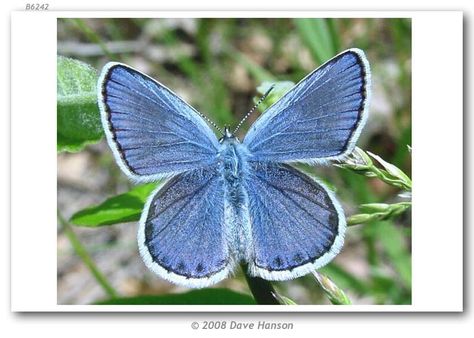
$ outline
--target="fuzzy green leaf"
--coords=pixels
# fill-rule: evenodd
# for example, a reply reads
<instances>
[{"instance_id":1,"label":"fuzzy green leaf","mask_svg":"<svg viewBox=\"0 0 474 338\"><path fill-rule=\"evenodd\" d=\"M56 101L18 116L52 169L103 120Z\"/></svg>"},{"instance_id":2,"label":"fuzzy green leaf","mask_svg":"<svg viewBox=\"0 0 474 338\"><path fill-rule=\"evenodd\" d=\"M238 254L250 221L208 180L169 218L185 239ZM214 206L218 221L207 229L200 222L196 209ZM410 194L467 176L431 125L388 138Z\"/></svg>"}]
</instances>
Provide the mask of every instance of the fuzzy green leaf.
<instances>
[{"instance_id":1,"label":"fuzzy green leaf","mask_svg":"<svg viewBox=\"0 0 474 338\"><path fill-rule=\"evenodd\" d=\"M101 301L96 304L101 305L231 305L252 305L256 304L254 299L250 296L232 291L227 289L211 288L196 290L184 293L160 295L148 295L125 298L118 298Z\"/></svg>"},{"instance_id":2,"label":"fuzzy green leaf","mask_svg":"<svg viewBox=\"0 0 474 338\"><path fill-rule=\"evenodd\" d=\"M70 222L75 225L86 227L94 227L117 224L127 222L138 221L144 206L146 200L149 195L156 186L156 182L144 185L138 186L131 190L125 193L111 197L102 203L98 205L86 208L76 213L71 217Z\"/></svg>"},{"instance_id":3,"label":"fuzzy green leaf","mask_svg":"<svg viewBox=\"0 0 474 338\"><path fill-rule=\"evenodd\" d=\"M77 152L83 149L87 144L96 143L102 138L103 134L97 102L96 86L98 77L96 70L87 64L76 60L60 56L57 59L57 151Z\"/></svg>"}]
</instances>

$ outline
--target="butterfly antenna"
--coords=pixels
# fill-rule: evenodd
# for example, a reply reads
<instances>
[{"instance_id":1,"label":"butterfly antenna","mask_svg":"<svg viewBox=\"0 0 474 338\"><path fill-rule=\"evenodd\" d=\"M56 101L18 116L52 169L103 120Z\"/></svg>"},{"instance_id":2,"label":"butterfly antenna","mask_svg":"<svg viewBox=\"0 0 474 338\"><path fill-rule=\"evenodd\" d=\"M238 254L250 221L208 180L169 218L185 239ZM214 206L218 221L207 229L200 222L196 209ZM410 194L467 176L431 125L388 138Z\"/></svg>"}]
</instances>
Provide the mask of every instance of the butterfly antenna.
<instances>
[{"instance_id":1,"label":"butterfly antenna","mask_svg":"<svg viewBox=\"0 0 474 338\"><path fill-rule=\"evenodd\" d=\"M212 126L222 134L222 136L224 136L224 132L212 121L207 117L198 111L197 112L198 114Z\"/></svg>"},{"instance_id":2,"label":"butterfly antenna","mask_svg":"<svg viewBox=\"0 0 474 338\"><path fill-rule=\"evenodd\" d=\"M255 110L265 99L270 93L273 90L275 86L274 84L270 86L270 87L258 101L244 117L239 123L233 132L234 135L242 125Z\"/></svg>"}]
</instances>

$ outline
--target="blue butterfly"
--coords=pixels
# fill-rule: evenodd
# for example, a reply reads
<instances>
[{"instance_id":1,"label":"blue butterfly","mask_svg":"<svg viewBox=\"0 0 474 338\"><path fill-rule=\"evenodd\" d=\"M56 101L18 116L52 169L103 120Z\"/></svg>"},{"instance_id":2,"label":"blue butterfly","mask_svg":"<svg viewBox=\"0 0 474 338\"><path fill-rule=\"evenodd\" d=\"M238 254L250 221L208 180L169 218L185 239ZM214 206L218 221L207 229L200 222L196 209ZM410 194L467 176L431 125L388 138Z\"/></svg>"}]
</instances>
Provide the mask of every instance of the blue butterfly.
<instances>
[{"instance_id":1,"label":"blue butterfly","mask_svg":"<svg viewBox=\"0 0 474 338\"><path fill-rule=\"evenodd\" d=\"M99 103L104 131L109 145L119 166L126 175L135 182L150 182L165 178L169 179L149 196L139 223L138 239L139 251L147 267L166 280L189 287L206 287L225 279L241 261L248 264L248 274L270 280L289 280L309 273L327 264L339 253L343 244L346 222L342 207L333 194L325 185L293 167L290 163L326 164L333 160L341 160L351 153L367 119L370 82L369 63L360 49L349 49L336 56L308 75L271 107L253 124L241 143L227 127L219 141L200 113L159 82L124 64L110 62L103 68L98 85Z\"/></svg>"}]
</instances>

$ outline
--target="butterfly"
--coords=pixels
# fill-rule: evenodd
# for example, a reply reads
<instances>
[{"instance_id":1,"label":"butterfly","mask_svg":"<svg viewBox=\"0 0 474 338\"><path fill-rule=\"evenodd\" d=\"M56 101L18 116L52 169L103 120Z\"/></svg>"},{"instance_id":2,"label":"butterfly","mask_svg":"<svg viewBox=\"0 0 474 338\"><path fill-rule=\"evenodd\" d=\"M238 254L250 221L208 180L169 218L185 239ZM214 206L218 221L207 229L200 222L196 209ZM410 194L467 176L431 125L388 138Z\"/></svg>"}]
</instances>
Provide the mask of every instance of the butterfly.
<instances>
[{"instance_id":1,"label":"butterfly","mask_svg":"<svg viewBox=\"0 0 474 338\"><path fill-rule=\"evenodd\" d=\"M124 64L111 62L104 66L98 81L98 101L105 135L117 163L124 173L135 182L151 182L166 178L166 182L153 191L147 200L139 222L138 243L140 253L146 266L159 276L173 283L196 288L210 286L226 278L241 261L248 266L248 274L270 280L289 280L302 276L327 264L339 253L343 245L346 222L342 207L334 195L323 183L295 168L292 163L323 164L343 159L352 152L367 119L370 90L370 75L369 64L362 49L349 49L339 54L309 74L269 108L253 123L242 142L226 127L219 140L202 115L160 82Z\"/></svg>"}]
</instances>

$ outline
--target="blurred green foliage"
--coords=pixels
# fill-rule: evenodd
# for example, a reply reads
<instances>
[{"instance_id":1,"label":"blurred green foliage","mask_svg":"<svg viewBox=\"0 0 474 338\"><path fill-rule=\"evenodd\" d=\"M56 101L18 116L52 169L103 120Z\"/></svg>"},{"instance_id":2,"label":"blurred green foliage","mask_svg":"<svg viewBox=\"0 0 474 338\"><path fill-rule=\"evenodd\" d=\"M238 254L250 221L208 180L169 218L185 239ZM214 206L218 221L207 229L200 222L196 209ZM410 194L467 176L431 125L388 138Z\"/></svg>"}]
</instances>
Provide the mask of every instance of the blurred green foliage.
<instances>
[{"instance_id":1,"label":"blurred green foliage","mask_svg":"<svg viewBox=\"0 0 474 338\"><path fill-rule=\"evenodd\" d=\"M207 289L193 290L188 292L176 294L156 295L142 295L134 297L114 298L107 300L97 302L96 304L103 305L256 305L254 299L250 296L227 289L213 288L215 289Z\"/></svg>"},{"instance_id":2,"label":"blurred green foliage","mask_svg":"<svg viewBox=\"0 0 474 338\"><path fill-rule=\"evenodd\" d=\"M358 146L378 155L377 161L384 166L378 170L389 178L391 173L383 163L394 165L408 178L411 174L411 157L406 145L411 145L411 23L409 19L151 19L110 19L59 19L58 24L58 54L81 60L99 69L108 61L119 61L132 65L160 81L182 96L191 104L218 124L235 126L251 106L258 87L260 92L276 81L297 82L323 62L347 48L356 47L364 50L371 64L373 88L369 119ZM411 304L411 220L409 209L394 213L386 212L387 217L367 219L368 223L349 228L343 254L319 271L347 294L353 304ZM335 187L348 215L354 214L358 205L394 205L405 201L399 194L406 186L395 186L380 177L358 175L356 171L347 169L311 167L309 171ZM113 197L99 205L79 212L72 217L71 222L83 226L97 226L136 219L145 192L152 187L137 187L139 198L136 191ZM308 304L328 303L323 289L317 287L314 278L309 275L293 281L273 283L280 295L304 294L298 301ZM117 186L126 182L126 177L114 175L105 189L113 193ZM103 170L110 170L112 152L106 151L101 154ZM254 114L240 130L239 137L244 136L246 128L254 121L258 114ZM354 266L344 260L355 255L359 258ZM245 283L242 273L235 277ZM136 202L126 204L131 197ZM60 129L58 114L58 142Z\"/></svg>"}]
</instances>

